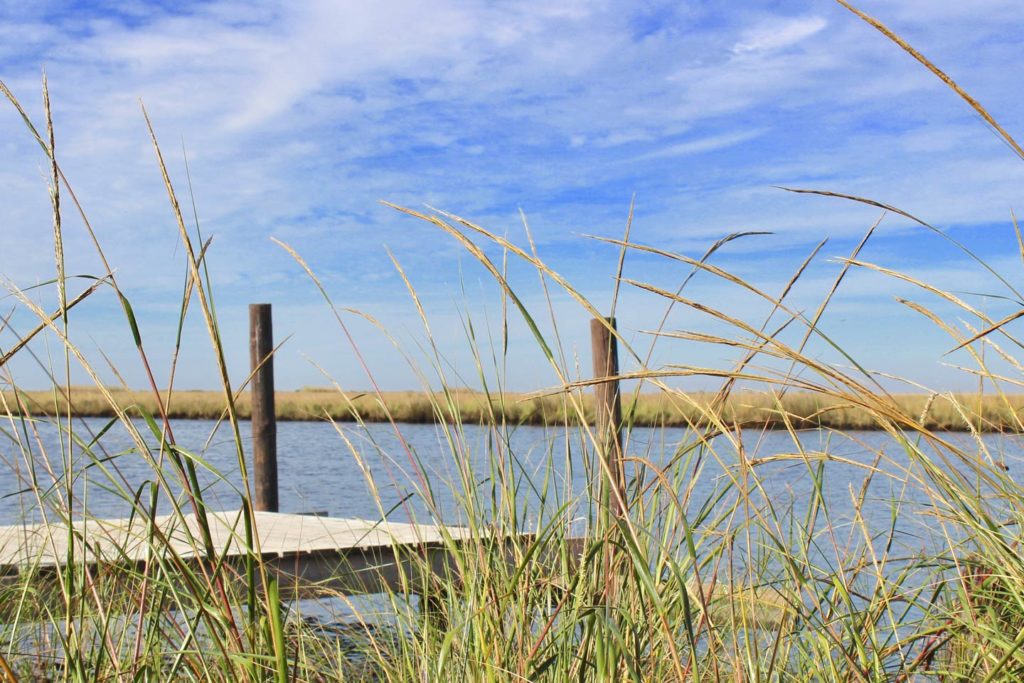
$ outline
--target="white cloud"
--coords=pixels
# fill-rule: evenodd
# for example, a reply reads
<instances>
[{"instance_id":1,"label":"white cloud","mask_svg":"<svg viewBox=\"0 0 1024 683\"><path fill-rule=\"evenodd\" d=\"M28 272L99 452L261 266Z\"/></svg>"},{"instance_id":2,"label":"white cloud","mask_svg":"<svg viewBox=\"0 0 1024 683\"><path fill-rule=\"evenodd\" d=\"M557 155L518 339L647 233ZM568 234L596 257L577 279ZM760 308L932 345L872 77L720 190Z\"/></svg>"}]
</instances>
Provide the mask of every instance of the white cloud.
<instances>
[{"instance_id":1,"label":"white cloud","mask_svg":"<svg viewBox=\"0 0 1024 683\"><path fill-rule=\"evenodd\" d=\"M629 159L630 162L686 156L718 150L741 144L759 137L764 132L760 130L749 130L706 137L662 146L657 150Z\"/></svg>"},{"instance_id":2,"label":"white cloud","mask_svg":"<svg viewBox=\"0 0 1024 683\"><path fill-rule=\"evenodd\" d=\"M777 50L787 48L797 44L819 33L827 26L827 21L822 17L816 16L787 19L775 19L764 22L743 32L740 40L733 46L732 51L737 54Z\"/></svg>"}]
</instances>

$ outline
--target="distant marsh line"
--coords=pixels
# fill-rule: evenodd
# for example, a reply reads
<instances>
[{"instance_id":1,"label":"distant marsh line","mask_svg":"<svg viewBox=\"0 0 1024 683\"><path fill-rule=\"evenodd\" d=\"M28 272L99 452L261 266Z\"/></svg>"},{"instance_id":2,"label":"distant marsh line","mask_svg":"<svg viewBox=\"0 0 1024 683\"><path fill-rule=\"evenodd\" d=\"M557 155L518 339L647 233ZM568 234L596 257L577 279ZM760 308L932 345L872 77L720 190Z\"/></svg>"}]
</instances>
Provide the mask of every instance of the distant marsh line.
<instances>
[{"instance_id":1,"label":"distant marsh line","mask_svg":"<svg viewBox=\"0 0 1024 683\"><path fill-rule=\"evenodd\" d=\"M425 423L450 422L489 423L493 420L529 425L579 424L579 413L562 395L535 396L517 393L489 394L468 390L448 392L387 391L379 395L369 392L342 392L330 389L309 388L276 393L276 415L281 421L345 421ZM876 429L879 425L871 410L819 394L792 391L776 397L766 392L734 392L720 407L714 408L715 392L682 393L660 391L656 393L623 394L623 411L628 424L652 427L688 427L709 425L710 415L730 426L785 428L787 423L795 428ZM904 419L930 430L1024 432L1024 394L984 395L963 394L897 394L893 398ZM173 419L218 419L224 414L225 400L222 391L175 390L167 403ZM68 413L66 396L49 391L7 391L2 392L13 412L42 417ZM72 414L78 417L112 417L115 411L99 390L93 387L71 387ZM131 414L158 414L157 403L151 392L120 389L109 389L117 405ZM248 392L241 393L236 403L239 416L247 419L252 411ZM593 416L592 395L582 395L583 413L589 421Z\"/></svg>"}]
</instances>

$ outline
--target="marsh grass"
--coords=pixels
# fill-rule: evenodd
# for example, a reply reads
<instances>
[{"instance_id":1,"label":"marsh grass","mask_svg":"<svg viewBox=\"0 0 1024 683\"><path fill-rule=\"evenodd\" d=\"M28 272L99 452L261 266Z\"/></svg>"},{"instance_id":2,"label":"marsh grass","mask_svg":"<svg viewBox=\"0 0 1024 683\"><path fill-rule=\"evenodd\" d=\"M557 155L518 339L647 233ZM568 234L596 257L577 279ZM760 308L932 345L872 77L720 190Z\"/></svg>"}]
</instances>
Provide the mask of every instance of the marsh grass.
<instances>
[{"instance_id":1,"label":"marsh grass","mask_svg":"<svg viewBox=\"0 0 1024 683\"><path fill-rule=\"evenodd\" d=\"M524 247L455 215L395 208L425 222L466 249L495 278L508 315L523 319L560 382L543 397L546 423L563 425L529 474L510 445L521 416L503 387L502 362L478 364L482 395L454 390L391 397L377 390L367 367L368 397L305 391L290 410L328 421L382 419L393 424L397 452L334 424L383 519L389 514L380 491L401 481L431 522L446 518L433 493L445 486L457 500L457 518L480 542L444 542L455 571L435 573L425 559L404 569L408 582L424 586L419 601L397 592L381 595L387 618L334 594L351 611L343 628L304 618L302 603L289 602L263 560L253 532L242 428L244 382L229 381L204 259L209 242L184 221L177 195L152 137L189 268L179 318L202 315L222 382L219 398L200 397L156 384L130 302L95 240L104 269L83 296L117 296L153 386L143 394L108 388L74 336L72 284L62 271L62 212L71 204L90 227L58 165L52 126L36 129L11 93L3 88L39 143L51 169L59 310L50 315L13 284L12 294L66 354L50 368L54 385L47 395L23 392L5 364L4 443L27 505L74 541L57 569L28 559L17 574L0 577L0 678L90 680L644 681L687 680L1019 680L1024 673L1024 564L1020 551L1023 491L980 438L953 439L944 430L959 419L970 429L991 424L1019 432L1017 399L1003 389L1020 383L990 370L983 349L1020 370L1005 348L1021 348L1006 320L992 320L939 283L925 283L851 256L813 316L791 307L787 297L806 265L800 265L782 292L773 295L714 264L716 251L740 235L724 239L696 260L622 239L618 281L670 306L699 311L732 331L724 337L656 326L651 339L685 338L741 352L733 368L650 367L642 353L619 338L639 395L627 424L684 422L683 436L626 450L627 485L620 488L589 420L591 380L577 378L563 361L557 334L546 332L505 277L510 259L535 269L545 292L558 287L594 317L604 313L541 259L529 235ZM991 395L982 411L973 396L890 396L856 361L831 366L805 351L808 339L826 340L818 323L850 268L917 285L924 301L905 304L970 354ZM237 448L239 535L249 550L241 562L227 563L202 524L191 534L186 558L151 523L158 514L204 517L203 454L175 441L173 418L200 404L217 415ZM633 250L656 256L761 299L764 317L751 323L688 297L686 284L671 292L625 276L622 265ZM142 521L145 563L83 563L73 549L93 541L72 521L90 517L90 492L98 486L122 498L125 514ZM399 423L418 414L438 423L451 463L451 477L439 479L404 439ZM132 440L128 450L108 452L103 437L78 421L92 406ZM295 249L283 244L323 297L362 363L359 345L348 333L345 316ZM425 372L450 387L412 281L395 260L436 356ZM673 390L672 380L696 375L720 378L721 391L696 397ZM739 427L753 410L752 425L770 420L787 445L763 451L761 430ZM798 472L812 483L805 497L780 495L779 480ZM483 425L490 436L486 450L469 459L467 425ZM126 458L146 462L150 477L129 482L119 466ZM843 416L836 429L805 432L808 416ZM39 438L40 421L54 423L62 437L56 449ZM882 446L860 442L849 430L866 428L886 435ZM68 387L73 364L93 380L91 388ZM947 321L929 308L935 300L958 309ZM786 373L760 371L762 358L790 367ZM856 458L832 445L845 439L859 444ZM587 490L574 490L569 473L583 470ZM800 329L795 345L773 331ZM760 394L741 393L739 383L764 386ZM1012 300L1021 301L1009 280L1002 279Z\"/></svg>"},{"instance_id":2,"label":"marsh grass","mask_svg":"<svg viewBox=\"0 0 1024 683\"><path fill-rule=\"evenodd\" d=\"M593 398L589 394L580 397L580 411L574 410L556 397L517 393L489 394L462 388L444 392L389 391L378 394L369 391L347 392L331 388L307 388L276 393L276 415L281 421L320 421L326 418L341 422L398 422L415 424L459 421L469 424L486 424L493 419L512 424L549 426L579 423L580 418L592 423L594 418ZM768 392L734 391L715 410L716 417L731 427L785 429L788 421L800 428L818 427L842 430L874 429L875 421L869 408L831 396L801 390L774 396ZM892 394L891 401L905 415L917 418L921 425L932 431L1021 432L1024 413L1024 394L982 395L966 393ZM713 424L705 417L718 396L715 392L684 392L669 389L626 395L623 411L631 425L639 427L707 427ZM162 403L169 418L220 420L227 414L222 393L213 391L175 390L172 395L162 391L159 403L151 392L110 387L106 390L125 411L134 416L157 413ZM60 387L55 400L53 390L8 392L5 399L10 406L24 405L36 416L116 417L116 413L102 391L86 386ZM251 414L250 394L242 393L234 402L238 417L247 420Z\"/></svg>"}]
</instances>

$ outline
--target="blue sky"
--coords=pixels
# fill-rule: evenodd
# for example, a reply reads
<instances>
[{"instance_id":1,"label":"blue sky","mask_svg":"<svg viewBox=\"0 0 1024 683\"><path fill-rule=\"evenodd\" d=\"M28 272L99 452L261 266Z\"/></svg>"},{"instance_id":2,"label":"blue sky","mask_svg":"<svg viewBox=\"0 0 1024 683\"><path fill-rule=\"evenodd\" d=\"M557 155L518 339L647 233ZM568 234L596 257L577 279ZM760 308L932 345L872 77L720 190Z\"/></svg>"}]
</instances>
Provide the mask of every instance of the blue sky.
<instances>
[{"instance_id":1,"label":"blue sky","mask_svg":"<svg viewBox=\"0 0 1024 683\"><path fill-rule=\"evenodd\" d=\"M829 240L790 301L812 312L846 256L880 211L851 203L781 192L776 185L810 187L866 196L904 208L963 241L1015 284L1021 270L1009 214L1018 204L1024 166L951 91L870 27L833 2L595 2L23 3L0 0L0 77L41 123L40 73L46 68L53 102L58 159L81 200L132 304L160 383L166 381L185 270L184 256L138 104L146 103L177 189L187 206L186 153L201 231L215 237L208 262L234 380L247 371L246 303L272 301L278 340L292 334L276 361L280 388L326 384L325 373L349 389L369 386L333 317L300 267L270 237L285 241L306 258L338 306L357 309L378 319L430 376L422 327L385 248L390 248L421 295L452 384L478 385L465 320L483 337L500 338L501 297L488 277L457 244L434 228L381 205L378 200L450 211L526 245L520 212L529 220L541 257L603 309L610 302L617 251L583 235L620 236L635 194L634 240L696 257L726 233L750 230L774 233L733 242L714 261L776 293L818 241ZM1013 133L1024 129L1024 101L1018 89L1024 4L1010 1L939 2L899 0L861 3L958 80ZM941 389L974 387L970 376L943 365L969 362L965 354L944 356L950 338L893 300L899 295L934 306L935 298L870 272L854 272L821 323L864 366ZM0 272L8 289L29 287L54 275L45 160L12 107L0 106ZM861 257L959 291L992 316L1013 310L1004 286L936 236L888 215ZM130 385L144 386L144 376L115 298L105 291L73 311L72 336L109 382L104 353ZM357 316L345 314L376 379L385 389L416 388L421 380L384 336ZM509 389L532 391L557 382L521 323L512 319L504 381ZM213 359L196 308L187 326L177 387L214 387ZM665 303L624 285L618 311L623 334L644 351ZM689 295L760 326L768 308L703 275L689 285ZM587 314L557 291L552 302L569 363L588 368ZM679 342L659 345L654 362L727 367L736 351ZM80 222L68 211L65 222L68 273L102 274L99 261ZM666 260L630 254L625 275L674 289L688 271ZM549 319L535 272L512 260L511 281L539 319ZM11 323L0 335L3 349L34 323L9 295L0 304ZM9 365L9 378L27 387L45 385L44 375L27 355ZM694 311L675 310L671 328L719 333L723 329ZM60 354L52 337L33 346L44 365ZM31 291L47 310L57 303L53 286ZM825 360L841 360L825 348L811 350Z\"/></svg>"}]
</instances>

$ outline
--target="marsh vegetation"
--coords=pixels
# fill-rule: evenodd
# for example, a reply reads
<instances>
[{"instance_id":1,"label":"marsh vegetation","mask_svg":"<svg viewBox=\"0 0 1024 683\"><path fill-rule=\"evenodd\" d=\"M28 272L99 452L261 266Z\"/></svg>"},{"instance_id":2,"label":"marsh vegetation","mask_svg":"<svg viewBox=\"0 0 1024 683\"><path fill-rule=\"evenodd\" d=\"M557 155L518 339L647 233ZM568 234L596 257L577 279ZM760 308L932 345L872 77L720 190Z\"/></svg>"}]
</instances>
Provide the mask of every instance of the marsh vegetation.
<instances>
[{"instance_id":1,"label":"marsh vegetation","mask_svg":"<svg viewBox=\"0 0 1024 683\"><path fill-rule=\"evenodd\" d=\"M446 392L404 391L346 391L328 387L276 392L276 417L281 421L388 422L419 424L459 421L468 424L485 424L493 418L514 425L575 425L581 420L594 422L593 396L582 395L578 412L548 392L490 394L456 387ZM776 394L745 390L732 391L723 401L713 392L688 392L669 389L625 394L623 410L627 423L640 427L709 427L706 416L712 403L721 402L715 414L730 427L785 429L788 423L800 428L816 427L843 430L873 429L875 424L870 408L835 396L802 390ZM889 399L907 419L936 431L967 431L1014 433L1024 432L1024 396L1017 394L947 393L892 394ZM170 395L163 391L159 402L152 392L107 386L106 391L129 415L156 414L162 404L169 418L215 420L225 417L223 394L214 391L176 390ZM4 397L13 410L39 416L116 417L116 412L103 392L90 386L42 390L10 392ZM251 414L251 396L243 391L234 402L239 419L248 419Z\"/></svg>"}]
</instances>

